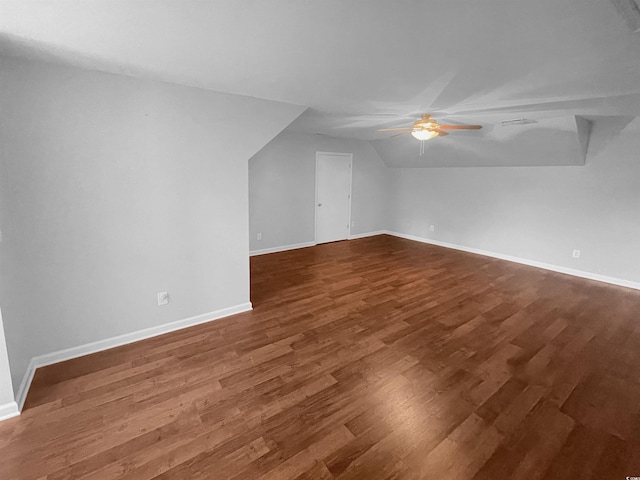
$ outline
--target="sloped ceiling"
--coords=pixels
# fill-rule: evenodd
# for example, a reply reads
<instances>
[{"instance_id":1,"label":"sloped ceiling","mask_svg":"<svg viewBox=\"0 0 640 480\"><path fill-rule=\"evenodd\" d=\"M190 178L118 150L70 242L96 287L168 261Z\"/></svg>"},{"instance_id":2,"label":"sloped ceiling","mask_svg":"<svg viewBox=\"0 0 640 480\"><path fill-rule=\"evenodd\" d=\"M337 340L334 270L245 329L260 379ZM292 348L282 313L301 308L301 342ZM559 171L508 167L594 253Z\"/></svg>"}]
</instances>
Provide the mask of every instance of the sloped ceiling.
<instances>
[{"instance_id":1,"label":"sloped ceiling","mask_svg":"<svg viewBox=\"0 0 640 480\"><path fill-rule=\"evenodd\" d=\"M535 145L546 144L547 135L558 137L576 117L635 117L640 111L640 35L632 33L609 0L539 0L531 3L508 0L411 1L277 0L214 1L184 0L0 1L0 54L25 57L291 103L311 107L290 126L290 130L372 141L388 165L455 165L458 159L475 165L496 164L496 151L506 164L523 165L516 157L525 148L529 153L525 164L567 164L562 154L535 153ZM433 113L441 123L480 123L486 127L482 131L452 133L449 137L433 139L421 158L418 154L417 141L408 136L388 140L377 128L409 124L422 113ZM501 121L524 117L537 122L538 128L523 128L518 134L498 133ZM573 132L579 142L577 126Z\"/></svg>"}]
</instances>

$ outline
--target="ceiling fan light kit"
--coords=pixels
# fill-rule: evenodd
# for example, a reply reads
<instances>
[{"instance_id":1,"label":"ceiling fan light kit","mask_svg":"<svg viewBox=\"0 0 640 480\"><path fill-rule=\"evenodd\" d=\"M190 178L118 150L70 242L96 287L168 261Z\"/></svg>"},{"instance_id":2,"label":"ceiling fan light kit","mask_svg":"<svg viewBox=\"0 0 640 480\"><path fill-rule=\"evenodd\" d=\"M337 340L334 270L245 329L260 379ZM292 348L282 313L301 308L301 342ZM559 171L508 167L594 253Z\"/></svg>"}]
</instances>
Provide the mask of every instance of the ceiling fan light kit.
<instances>
[{"instance_id":1,"label":"ceiling fan light kit","mask_svg":"<svg viewBox=\"0 0 640 480\"><path fill-rule=\"evenodd\" d=\"M399 133L395 133L392 137L409 134L421 142L420 147L420 155L424 154L424 141L437 137L442 137L450 135L444 130L474 130L481 129L482 125L441 125L428 114L423 114L419 120L414 121L412 127L398 127L378 129L377 132L402 131Z\"/></svg>"},{"instance_id":2,"label":"ceiling fan light kit","mask_svg":"<svg viewBox=\"0 0 640 480\"><path fill-rule=\"evenodd\" d=\"M437 136L438 136L438 132L434 130L431 130L426 129L422 130L415 130L411 132L411 135L415 138L422 141L428 140Z\"/></svg>"}]
</instances>

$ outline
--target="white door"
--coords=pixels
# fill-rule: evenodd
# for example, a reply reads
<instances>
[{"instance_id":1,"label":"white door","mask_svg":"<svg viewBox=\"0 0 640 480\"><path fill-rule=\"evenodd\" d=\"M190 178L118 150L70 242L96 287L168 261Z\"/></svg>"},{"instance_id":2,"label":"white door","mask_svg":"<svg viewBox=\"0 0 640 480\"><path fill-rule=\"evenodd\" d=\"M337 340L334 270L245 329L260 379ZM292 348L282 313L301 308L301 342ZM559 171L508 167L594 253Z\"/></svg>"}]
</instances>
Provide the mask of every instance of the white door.
<instances>
[{"instance_id":1,"label":"white door","mask_svg":"<svg viewBox=\"0 0 640 480\"><path fill-rule=\"evenodd\" d=\"M316 157L316 243L323 243L346 239L349 235L351 196L351 176L352 154L327 153L317 152Z\"/></svg>"}]
</instances>

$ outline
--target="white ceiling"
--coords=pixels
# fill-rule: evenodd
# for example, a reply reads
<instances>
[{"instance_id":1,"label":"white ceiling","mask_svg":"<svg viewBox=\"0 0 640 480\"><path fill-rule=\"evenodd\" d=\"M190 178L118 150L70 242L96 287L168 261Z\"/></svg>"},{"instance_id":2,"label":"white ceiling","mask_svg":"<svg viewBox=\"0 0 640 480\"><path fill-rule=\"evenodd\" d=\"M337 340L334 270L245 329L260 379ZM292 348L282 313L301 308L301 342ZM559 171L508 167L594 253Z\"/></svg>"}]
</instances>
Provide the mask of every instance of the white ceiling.
<instances>
[{"instance_id":1,"label":"white ceiling","mask_svg":"<svg viewBox=\"0 0 640 480\"><path fill-rule=\"evenodd\" d=\"M486 130L454 133L430 142L449 142L438 155L456 157L474 158L475 149L485 148L480 140L470 149L466 137L484 135L500 126L500 121L523 117L541 122L555 117L572 118L576 115L637 116L640 112L640 35L631 32L609 0L459 0L455 1L377 0L216 0L0 0L0 54L31 58L297 104L311 107L289 128L298 131L389 142L381 151L387 164L404 157L416 163L417 142L409 137L387 140L388 134L374 132L376 128L406 124L422 113L434 113L439 121L482 123ZM477 156L479 165L494 152L490 148ZM515 155L518 142L506 142L505 149Z\"/></svg>"}]
</instances>

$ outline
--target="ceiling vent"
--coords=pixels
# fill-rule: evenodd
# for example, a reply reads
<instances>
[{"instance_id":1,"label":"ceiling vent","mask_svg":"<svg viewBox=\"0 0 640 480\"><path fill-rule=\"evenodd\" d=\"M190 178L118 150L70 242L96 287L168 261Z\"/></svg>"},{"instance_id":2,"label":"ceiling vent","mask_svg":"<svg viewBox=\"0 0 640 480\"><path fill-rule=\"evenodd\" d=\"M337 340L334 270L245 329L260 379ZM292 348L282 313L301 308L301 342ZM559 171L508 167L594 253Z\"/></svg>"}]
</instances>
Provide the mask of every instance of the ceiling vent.
<instances>
[{"instance_id":1,"label":"ceiling vent","mask_svg":"<svg viewBox=\"0 0 640 480\"><path fill-rule=\"evenodd\" d=\"M640 0L611 0L614 5L620 14L634 33L640 33Z\"/></svg>"},{"instance_id":2,"label":"ceiling vent","mask_svg":"<svg viewBox=\"0 0 640 480\"><path fill-rule=\"evenodd\" d=\"M501 124L504 127L508 126L521 125L526 125L530 124L537 123L537 121L528 119L520 118L518 119L510 120L506 121L502 121Z\"/></svg>"}]
</instances>

